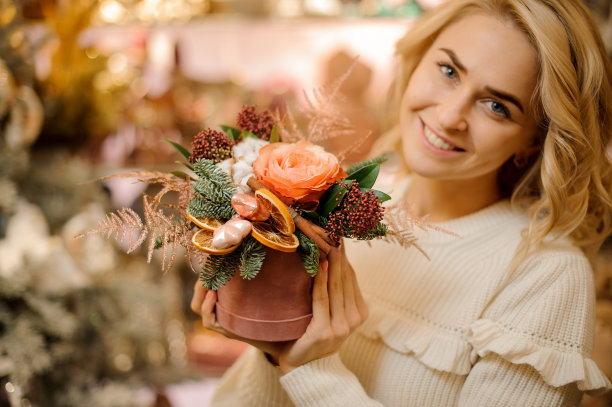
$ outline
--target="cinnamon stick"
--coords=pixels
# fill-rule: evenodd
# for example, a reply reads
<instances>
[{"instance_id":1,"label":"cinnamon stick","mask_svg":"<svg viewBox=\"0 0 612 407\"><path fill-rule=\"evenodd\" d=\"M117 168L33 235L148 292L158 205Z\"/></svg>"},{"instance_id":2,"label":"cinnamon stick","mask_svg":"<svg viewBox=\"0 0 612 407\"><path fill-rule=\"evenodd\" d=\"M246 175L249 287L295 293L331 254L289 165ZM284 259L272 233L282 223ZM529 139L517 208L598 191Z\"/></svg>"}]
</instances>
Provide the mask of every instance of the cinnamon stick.
<instances>
[{"instance_id":1,"label":"cinnamon stick","mask_svg":"<svg viewBox=\"0 0 612 407\"><path fill-rule=\"evenodd\" d=\"M307 236L314 241L322 252L327 255L330 252L331 248L337 245L330 239L327 232L322 228L314 224L303 217L289 206L288 208L294 220L296 227L302 231ZM246 184L253 190L262 189L268 189L254 177L250 177Z\"/></svg>"}]
</instances>

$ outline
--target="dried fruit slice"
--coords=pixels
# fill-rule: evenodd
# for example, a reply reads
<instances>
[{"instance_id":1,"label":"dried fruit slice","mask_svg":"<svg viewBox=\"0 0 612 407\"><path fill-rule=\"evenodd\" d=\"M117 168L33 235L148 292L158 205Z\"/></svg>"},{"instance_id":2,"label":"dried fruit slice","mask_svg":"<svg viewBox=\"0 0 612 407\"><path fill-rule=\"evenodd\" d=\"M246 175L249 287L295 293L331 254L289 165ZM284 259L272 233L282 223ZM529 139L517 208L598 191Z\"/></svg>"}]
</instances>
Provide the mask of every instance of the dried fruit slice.
<instances>
[{"instance_id":1,"label":"dried fruit slice","mask_svg":"<svg viewBox=\"0 0 612 407\"><path fill-rule=\"evenodd\" d=\"M205 229L201 229L192 236L192 242L196 248L209 254L218 255L223 255L229 253L233 251L241 245L239 244L223 249L217 249L212 246L213 231Z\"/></svg>"},{"instance_id":2,"label":"dried fruit slice","mask_svg":"<svg viewBox=\"0 0 612 407\"><path fill-rule=\"evenodd\" d=\"M224 223L218 219L212 218L196 217L192 215L187 212L186 214L189 219L195 224L202 229L213 231Z\"/></svg>"},{"instance_id":3,"label":"dried fruit slice","mask_svg":"<svg viewBox=\"0 0 612 407\"><path fill-rule=\"evenodd\" d=\"M255 197L263 203L270 213L270 216L268 220L278 231L287 236L291 236L295 231L295 223L286 205L273 193L266 189L262 188L255 191Z\"/></svg>"},{"instance_id":4,"label":"dried fruit slice","mask_svg":"<svg viewBox=\"0 0 612 407\"><path fill-rule=\"evenodd\" d=\"M263 222L253 222L251 233L254 238L264 245L273 249L284 252L292 252L296 251L299 245L299 240L295 234L292 234L288 236L280 233L270 224Z\"/></svg>"}]
</instances>

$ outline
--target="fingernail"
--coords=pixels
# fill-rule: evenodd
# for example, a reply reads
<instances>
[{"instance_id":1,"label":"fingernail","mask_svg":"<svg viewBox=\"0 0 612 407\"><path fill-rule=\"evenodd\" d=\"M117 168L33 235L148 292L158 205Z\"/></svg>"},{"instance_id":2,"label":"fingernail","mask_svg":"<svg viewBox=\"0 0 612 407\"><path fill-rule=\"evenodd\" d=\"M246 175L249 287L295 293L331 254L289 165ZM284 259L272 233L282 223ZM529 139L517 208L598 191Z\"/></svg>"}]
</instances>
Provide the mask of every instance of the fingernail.
<instances>
[{"instance_id":1,"label":"fingernail","mask_svg":"<svg viewBox=\"0 0 612 407\"><path fill-rule=\"evenodd\" d=\"M328 260L324 260L321 265L322 270L323 272L327 272L328 271L328 267L329 263Z\"/></svg>"}]
</instances>

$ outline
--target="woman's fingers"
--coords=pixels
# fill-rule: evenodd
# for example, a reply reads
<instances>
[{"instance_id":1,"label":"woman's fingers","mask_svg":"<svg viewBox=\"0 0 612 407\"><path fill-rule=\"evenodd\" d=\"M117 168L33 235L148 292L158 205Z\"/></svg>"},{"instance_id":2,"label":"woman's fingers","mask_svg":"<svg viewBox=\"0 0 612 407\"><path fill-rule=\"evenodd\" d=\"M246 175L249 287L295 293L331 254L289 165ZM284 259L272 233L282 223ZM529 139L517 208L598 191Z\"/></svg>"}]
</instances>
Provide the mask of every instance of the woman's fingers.
<instances>
[{"instance_id":1,"label":"woman's fingers","mask_svg":"<svg viewBox=\"0 0 612 407\"><path fill-rule=\"evenodd\" d=\"M208 329L214 330L218 330L220 327L216 320L216 316L214 312L214 308L216 303L216 292L213 290L208 290L205 295L200 309L200 313L204 327Z\"/></svg>"},{"instance_id":2,"label":"woman's fingers","mask_svg":"<svg viewBox=\"0 0 612 407\"><path fill-rule=\"evenodd\" d=\"M354 329L366 320L369 313L367 305L360 290L355 272L345 255L343 250L342 257L343 261L344 279L346 282L345 298L350 298L350 300L345 301L345 305L347 316L351 330Z\"/></svg>"},{"instance_id":3,"label":"woman's fingers","mask_svg":"<svg viewBox=\"0 0 612 407\"><path fill-rule=\"evenodd\" d=\"M204 296L207 290L203 287L201 281L197 280L194 286L194 293L191 302L190 307L193 312L200 314L200 310L202 305L202 301L204 300Z\"/></svg>"},{"instance_id":4,"label":"woman's fingers","mask_svg":"<svg viewBox=\"0 0 612 407\"><path fill-rule=\"evenodd\" d=\"M328 285L328 262L319 264L319 270L314 279L313 289L312 293L313 299L312 310L313 314L313 318L311 323L315 323L321 326L329 323L329 300L327 284Z\"/></svg>"},{"instance_id":5,"label":"woman's fingers","mask_svg":"<svg viewBox=\"0 0 612 407\"><path fill-rule=\"evenodd\" d=\"M354 278L354 272L343 252L342 254L342 280L344 291L344 302L345 314L348 325L351 330L354 329L361 324L362 320L357 304L356 296L359 289Z\"/></svg>"},{"instance_id":6,"label":"woman's fingers","mask_svg":"<svg viewBox=\"0 0 612 407\"><path fill-rule=\"evenodd\" d=\"M329 261L328 284L329 297L331 321L331 326L334 336L341 338L348 336L350 329L346 316L345 302L350 299L345 298L345 287L343 277L344 272L343 268L341 247L331 249L328 257Z\"/></svg>"}]
</instances>

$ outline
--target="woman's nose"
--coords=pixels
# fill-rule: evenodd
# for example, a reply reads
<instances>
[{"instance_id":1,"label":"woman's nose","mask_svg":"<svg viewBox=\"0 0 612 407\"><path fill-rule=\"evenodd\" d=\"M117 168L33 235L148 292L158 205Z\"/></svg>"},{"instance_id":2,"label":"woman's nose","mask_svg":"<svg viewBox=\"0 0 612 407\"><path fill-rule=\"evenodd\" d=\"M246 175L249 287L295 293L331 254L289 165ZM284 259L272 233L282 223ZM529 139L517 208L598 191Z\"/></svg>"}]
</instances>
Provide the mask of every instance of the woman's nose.
<instances>
[{"instance_id":1,"label":"woman's nose","mask_svg":"<svg viewBox=\"0 0 612 407\"><path fill-rule=\"evenodd\" d=\"M438 120L441 127L445 130L451 132L462 132L467 130L468 126L467 116L470 104L470 98L467 92L463 92L459 89L456 89L455 91L443 98L437 106Z\"/></svg>"}]
</instances>

